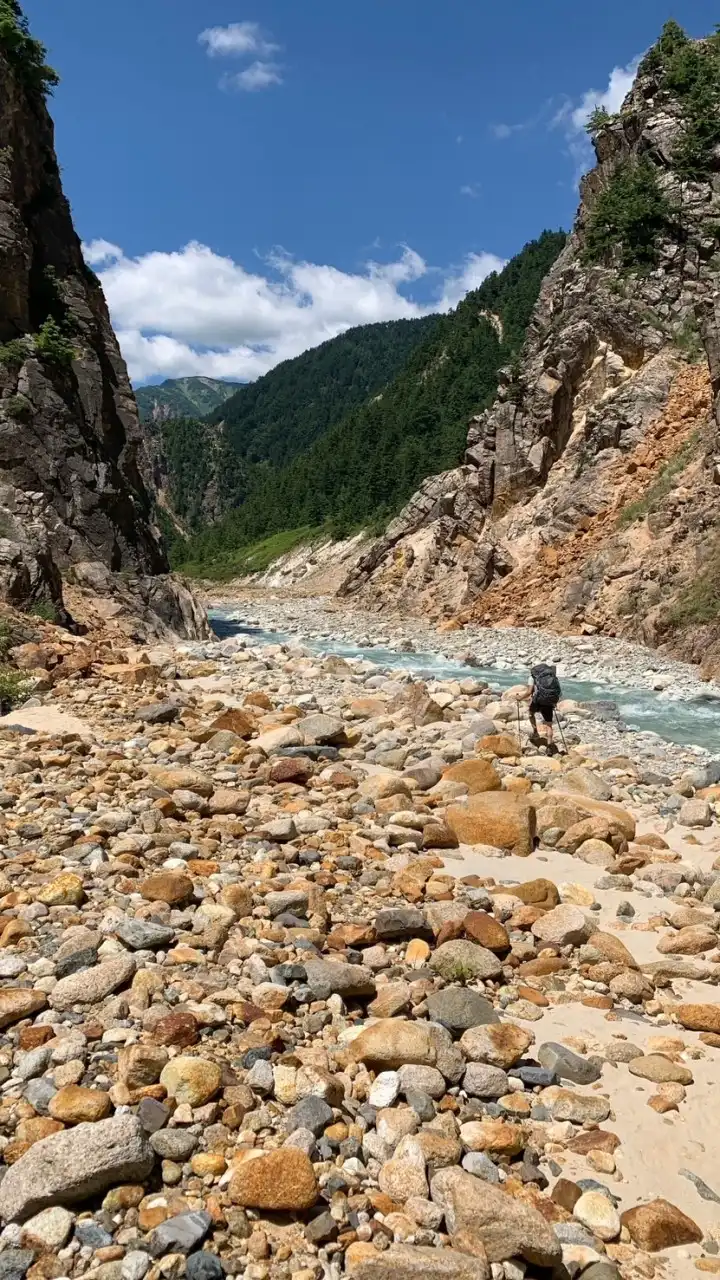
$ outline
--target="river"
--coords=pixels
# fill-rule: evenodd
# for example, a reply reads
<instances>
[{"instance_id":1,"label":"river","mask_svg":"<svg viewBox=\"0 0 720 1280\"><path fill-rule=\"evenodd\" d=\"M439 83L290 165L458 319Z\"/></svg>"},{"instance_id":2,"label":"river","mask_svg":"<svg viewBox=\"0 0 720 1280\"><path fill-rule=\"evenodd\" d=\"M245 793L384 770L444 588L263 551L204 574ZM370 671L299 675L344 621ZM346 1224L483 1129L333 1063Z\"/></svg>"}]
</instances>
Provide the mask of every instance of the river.
<instances>
[{"instance_id":1,"label":"river","mask_svg":"<svg viewBox=\"0 0 720 1280\"><path fill-rule=\"evenodd\" d=\"M356 645L345 640L332 640L327 635L317 638L290 631L267 629L252 624L238 615L242 611L226 607L210 610L210 619L218 639L237 635L253 646L286 645L323 656L333 654L351 659L361 659L386 672L402 671L427 680L446 680L476 677L499 689L527 681L527 668L502 664L475 667L432 651L406 652L380 645ZM563 696L581 703L610 702L615 703L621 722L637 732L655 734L666 741L701 748L720 758L720 700L710 692L691 698L675 697L671 691L655 691L645 688L562 677Z\"/></svg>"}]
</instances>

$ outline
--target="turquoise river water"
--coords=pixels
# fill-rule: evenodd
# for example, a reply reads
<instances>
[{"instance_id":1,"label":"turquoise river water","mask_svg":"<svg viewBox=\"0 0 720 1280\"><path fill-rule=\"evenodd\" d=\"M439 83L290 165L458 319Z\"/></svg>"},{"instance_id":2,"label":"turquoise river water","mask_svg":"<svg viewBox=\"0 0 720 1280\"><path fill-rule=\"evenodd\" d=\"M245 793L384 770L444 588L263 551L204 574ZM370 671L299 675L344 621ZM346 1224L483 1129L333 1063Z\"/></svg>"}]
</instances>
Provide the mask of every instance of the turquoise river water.
<instances>
[{"instance_id":1,"label":"turquoise river water","mask_svg":"<svg viewBox=\"0 0 720 1280\"><path fill-rule=\"evenodd\" d=\"M621 721L634 731L654 733L666 741L703 748L720 758L720 700L710 694L690 699L680 699L644 688L562 678L563 696L581 702L611 702L615 704ZM324 637L315 639L288 632L267 630L227 616L229 611L219 609L210 611L210 620L218 638L241 637L249 644L259 646L279 644L302 648L319 655L333 654L347 658L361 658L389 672L404 671L421 678L443 680L476 677L502 689L527 680L527 670L522 668L475 667L432 652L403 652L378 646L362 647Z\"/></svg>"}]
</instances>

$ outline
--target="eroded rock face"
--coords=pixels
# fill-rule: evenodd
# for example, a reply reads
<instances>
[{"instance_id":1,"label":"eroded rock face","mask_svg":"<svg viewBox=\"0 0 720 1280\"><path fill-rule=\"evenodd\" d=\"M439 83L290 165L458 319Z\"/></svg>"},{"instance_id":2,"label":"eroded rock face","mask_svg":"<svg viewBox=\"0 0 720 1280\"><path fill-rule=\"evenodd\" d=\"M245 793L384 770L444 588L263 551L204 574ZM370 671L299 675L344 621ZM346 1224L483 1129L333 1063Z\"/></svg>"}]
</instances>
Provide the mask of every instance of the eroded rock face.
<instances>
[{"instance_id":1,"label":"eroded rock face","mask_svg":"<svg viewBox=\"0 0 720 1280\"><path fill-rule=\"evenodd\" d=\"M708 222L720 208L720 173L694 185L687 206L687 238L680 244L671 231L659 244L657 266L646 274L627 275L611 264L587 265L583 258L588 221L598 197L621 166L641 155L657 166L658 182L672 205L680 205L681 184L672 167L672 153L683 127L680 109L645 63L622 111L597 138L598 166L582 181L582 199L572 235L544 282L517 368L505 371L494 406L470 421L465 457L457 469L427 479L380 539L368 548L345 579L339 593L376 606L437 619L453 615L480 620L598 628L658 642L672 624L668 603L695 575L717 521L712 467L716 426L710 411L720 389L720 314L715 297L716 270L709 247ZM643 499L670 459L687 448L687 468L679 468L677 480L654 498L647 515L618 524L620 512ZM678 337L691 327L710 363L686 364ZM703 660L703 642L697 628L684 642L683 656Z\"/></svg>"},{"instance_id":2,"label":"eroded rock face","mask_svg":"<svg viewBox=\"0 0 720 1280\"><path fill-rule=\"evenodd\" d=\"M113 332L100 283L84 261L62 186L54 149L53 125L41 96L21 83L5 54L0 54L0 325L0 343L5 344L0 371L0 597L19 607L51 600L62 613L62 577L76 564L97 565L111 590L115 573L138 575L136 584L117 582L126 595L137 596L140 614L147 612L154 634L204 635L207 624L188 591L171 577L154 514L152 465L126 369ZM58 326L68 350L64 358L35 340L48 321Z\"/></svg>"}]
</instances>

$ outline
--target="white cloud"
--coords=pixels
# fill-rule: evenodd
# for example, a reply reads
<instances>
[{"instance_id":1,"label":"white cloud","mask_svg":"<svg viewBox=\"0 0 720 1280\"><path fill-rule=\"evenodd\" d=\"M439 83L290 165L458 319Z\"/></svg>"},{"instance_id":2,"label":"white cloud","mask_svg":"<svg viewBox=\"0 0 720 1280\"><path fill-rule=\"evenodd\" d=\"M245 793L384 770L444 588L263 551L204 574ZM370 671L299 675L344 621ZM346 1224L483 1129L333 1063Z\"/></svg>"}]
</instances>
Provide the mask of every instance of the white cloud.
<instances>
[{"instance_id":1,"label":"white cloud","mask_svg":"<svg viewBox=\"0 0 720 1280\"><path fill-rule=\"evenodd\" d=\"M123 256L122 251L119 247L103 239L97 239L83 246L83 252L86 262L93 267L105 265Z\"/></svg>"},{"instance_id":2,"label":"white cloud","mask_svg":"<svg viewBox=\"0 0 720 1280\"><path fill-rule=\"evenodd\" d=\"M460 186L460 194L472 199L479 199L481 192L481 185L478 183L470 183Z\"/></svg>"},{"instance_id":3,"label":"white cloud","mask_svg":"<svg viewBox=\"0 0 720 1280\"><path fill-rule=\"evenodd\" d=\"M234 56L255 55L261 57L266 57L277 51L279 47L265 38L258 23L247 21L239 23L234 23L224 27L209 28L200 33L198 41L205 45L209 56Z\"/></svg>"},{"instance_id":4,"label":"white cloud","mask_svg":"<svg viewBox=\"0 0 720 1280\"><path fill-rule=\"evenodd\" d=\"M225 27L212 27L201 32L198 38L210 57L253 57L253 61L242 71L224 74L219 81L220 88L231 91L257 92L282 83L281 67L271 57L281 48L266 37L258 23L247 21L230 24Z\"/></svg>"},{"instance_id":5,"label":"white cloud","mask_svg":"<svg viewBox=\"0 0 720 1280\"><path fill-rule=\"evenodd\" d=\"M594 157L591 144L586 132L587 122L596 107L603 108L611 114L617 113L633 84L642 55L638 55L625 67L616 66L610 73L605 90L590 89L577 101L567 99L556 113L551 124L564 130L568 145L568 150L574 161L576 181L592 165Z\"/></svg>"},{"instance_id":6,"label":"white cloud","mask_svg":"<svg viewBox=\"0 0 720 1280\"><path fill-rule=\"evenodd\" d=\"M503 260L490 253L470 254L461 267L439 272L408 246L390 263L369 262L356 272L346 272L330 265L298 261L279 251L255 272L195 241L174 252L154 251L136 258L126 257L119 247L98 239L85 246L86 259L98 267L121 346L134 381L197 374L251 381L279 363L358 324L419 316L454 307L469 289L476 288L491 271L503 268ZM437 278L433 302L417 301L407 291L418 280L430 281Z\"/></svg>"},{"instance_id":7,"label":"white cloud","mask_svg":"<svg viewBox=\"0 0 720 1280\"><path fill-rule=\"evenodd\" d=\"M493 272L502 270L506 264L506 260L486 251L479 254L471 253L467 258L463 268L459 273L447 275L437 307L439 311L448 311L455 307L469 291L475 289Z\"/></svg>"},{"instance_id":8,"label":"white cloud","mask_svg":"<svg viewBox=\"0 0 720 1280\"><path fill-rule=\"evenodd\" d=\"M501 140L505 140L511 137L515 133L522 131L527 127L525 123L510 124L501 122L490 126L491 132L496 139Z\"/></svg>"},{"instance_id":9,"label":"white cloud","mask_svg":"<svg viewBox=\"0 0 720 1280\"><path fill-rule=\"evenodd\" d=\"M257 60L242 72L224 75L220 82L221 88L232 91L236 90L248 92L256 92L282 82L281 68L275 63Z\"/></svg>"},{"instance_id":10,"label":"white cloud","mask_svg":"<svg viewBox=\"0 0 720 1280\"><path fill-rule=\"evenodd\" d=\"M642 55L638 55L625 67L616 66L610 74L606 89L601 91L591 89L584 94L579 104L570 110L569 121L572 128L577 131L583 131L595 107L603 108L611 114L618 113L634 82Z\"/></svg>"}]
</instances>

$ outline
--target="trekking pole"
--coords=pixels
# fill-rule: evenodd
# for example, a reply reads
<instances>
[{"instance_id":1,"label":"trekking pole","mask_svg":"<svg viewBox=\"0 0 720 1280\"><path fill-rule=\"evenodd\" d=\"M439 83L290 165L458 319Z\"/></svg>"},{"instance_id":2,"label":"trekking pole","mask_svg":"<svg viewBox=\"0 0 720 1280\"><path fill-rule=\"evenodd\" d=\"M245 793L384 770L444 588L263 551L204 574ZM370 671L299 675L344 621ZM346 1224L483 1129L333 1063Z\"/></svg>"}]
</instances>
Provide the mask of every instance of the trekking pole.
<instances>
[{"instance_id":1,"label":"trekking pole","mask_svg":"<svg viewBox=\"0 0 720 1280\"><path fill-rule=\"evenodd\" d=\"M519 699L516 699L517 721L518 738L519 750L520 755L522 756L522 742L521 735L520 712Z\"/></svg>"},{"instance_id":2,"label":"trekking pole","mask_svg":"<svg viewBox=\"0 0 720 1280\"><path fill-rule=\"evenodd\" d=\"M558 711L555 708L555 717L558 725L566 756L568 753L568 749Z\"/></svg>"}]
</instances>

